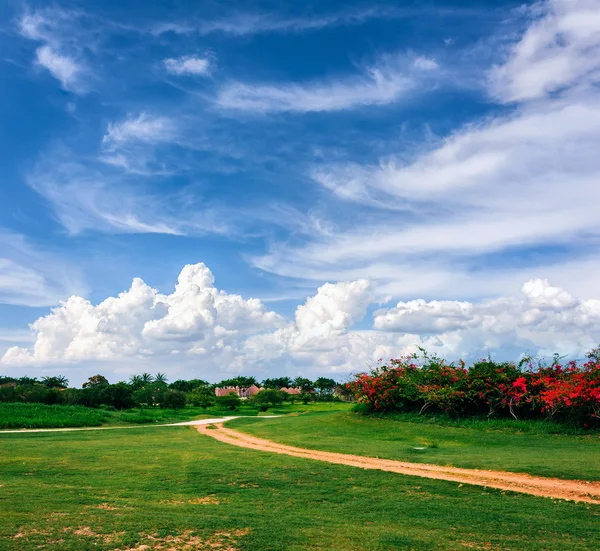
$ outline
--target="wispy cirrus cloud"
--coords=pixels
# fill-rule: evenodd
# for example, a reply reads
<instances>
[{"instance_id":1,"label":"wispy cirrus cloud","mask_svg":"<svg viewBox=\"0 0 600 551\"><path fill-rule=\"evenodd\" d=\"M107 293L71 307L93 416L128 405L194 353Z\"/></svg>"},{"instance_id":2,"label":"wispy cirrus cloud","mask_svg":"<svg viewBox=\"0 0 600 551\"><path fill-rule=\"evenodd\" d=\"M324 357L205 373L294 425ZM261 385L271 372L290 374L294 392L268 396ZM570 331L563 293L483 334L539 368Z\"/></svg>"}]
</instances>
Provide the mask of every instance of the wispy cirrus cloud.
<instances>
[{"instance_id":1,"label":"wispy cirrus cloud","mask_svg":"<svg viewBox=\"0 0 600 551\"><path fill-rule=\"evenodd\" d=\"M116 163L104 163L76 156L67 148L56 148L42 157L27 177L28 184L49 201L59 222L70 234L75 235L91 230L107 233L157 233L177 235L209 233L228 233L229 225L195 193L191 195L184 190L166 193L152 185L151 174L138 174L125 169Z\"/></svg>"},{"instance_id":2,"label":"wispy cirrus cloud","mask_svg":"<svg viewBox=\"0 0 600 551\"><path fill-rule=\"evenodd\" d=\"M74 293L83 293L86 289L78 269L70 262L61 256L34 246L21 234L0 228L0 304L6 304L36 307L52 305Z\"/></svg>"},{"instance_id":3,"label":"wispy cirrus cloud","mask_svg":"<svg viewBox=\"0 0 600 551\"><path fill-rule=\"evenodd\" d=\"M509 50L506 61L492 70L489 76L489 84L492 95L501 101L509 103L537 99L579 84L584 85L600 80L600 5L599 0L550 0L544 3L536 3L531 9L532 15L535 19L518 43Z\"/></svg>"},{"instance_id":4,"label":"wispy cirrus cloud","mask_svg":"<svg viewBox=\"0 0 600 551\"><path fill-rule=\"evenodd\" d=\"M278 112L313 112L338 111L369 106L385 105L395 102L416 88L423 78L429 78L438 67L434 60L426 60L420 57L410 62L394 56L381 59L376 65L366 68L360 75L303 83L253 84L235 82L222 87L216 99L216 105L223 109L261 113Z\"/></svg>"},{"instance_id":5,"label":"wispy cirrus cloud","mask_svg":"<svg viewBox=\"0 0 600 551\"><path fill-rule=\"evenodd\" d=\"M46 69L59 82L64 90L79 93L85 93L88 88L84 77L91 75L82 55L85 46L77 40L72 31L80 15L56 8L34 11L28 11L23 14L18 21L18 28L21 35L31 40L42 43L36 50L36 64Z\"/></svg>"},{"instance_id":6,"label":"wispy cirrus cloud","mask_svg":"<svg viewBox=\"0 0 600 551\"><path fill-rule=\"evenodd\" d=\"M151 30L152 34L159 35L170 32L180 34L186 34L195 33L203 36L215 33L227 34L237 36L272 33L298 33L316 31L327 28L343 26L358 26L373 20L388 20L407 19L419 16L429 15L437 17L462 16L476 15L482 13L474 10L451 8L446 9L438 7L426 8L400 8L383 5L351 8L334 12L318 12L310 14L294 15L288 15L281 13L234 12L222 17L210 18L205 17L191 20L162 22L153 26Z\"/></svg>"},{"instance_id":7,"label":"wispy cirrus cloud","mask_svg":"<svg viewBox=\"0 0 600 551\"><path fill-rule=\"evenodd\" d=\"M585 72L543 73L548 84L560 77L560 93L553 87L527 88L527 67L537 73L540 59L551 60L565 56L563 49L585 42L589 49L600 43L600 34L591 32L589 12L600 13L599 1L551 2L533 20L530 27L513 46L504 65L491 68L490 91L505 90L507 95L499 99L521 99L509 113L490 115L465 126L446 137L429 143L418 153L395 152L370 163L324 162L313 167L311 177L332 195L331 217L336 229L325 235L317 233L299 243L274 243L270 253L253 259L256 266L291 278L298 274L316 279L366 276L379 280L387 293L409 292L446 293L454 287L462 292L490 292L493 285L486 286L481 273L494 255L520 256L518 251L537 247L574 248L574 243L591 255L600 239L600 225L593 206L600 201L600 163L596 151L600 136L600 95L596 86L598 72L588 67ZM514 284L516 271L493 267L494 285L499 286L500 273L506 284ZM539 28L544 30L544 41L530 38ZM343 204L369 207L369 211L342 208ZM532 46L535 55L522 58L521 53ZM540 260L533 273L544 276ZM587 60L600 70L596 55ZM531 270L523 266L522 275L532 276ZM581 56L579 45L569 55ZM550 258L544 269L555 270ZM572 34L564 38L562 33L567 26ZM526 94L509 92L528 89Z\"/></svg>"}]
</instances>

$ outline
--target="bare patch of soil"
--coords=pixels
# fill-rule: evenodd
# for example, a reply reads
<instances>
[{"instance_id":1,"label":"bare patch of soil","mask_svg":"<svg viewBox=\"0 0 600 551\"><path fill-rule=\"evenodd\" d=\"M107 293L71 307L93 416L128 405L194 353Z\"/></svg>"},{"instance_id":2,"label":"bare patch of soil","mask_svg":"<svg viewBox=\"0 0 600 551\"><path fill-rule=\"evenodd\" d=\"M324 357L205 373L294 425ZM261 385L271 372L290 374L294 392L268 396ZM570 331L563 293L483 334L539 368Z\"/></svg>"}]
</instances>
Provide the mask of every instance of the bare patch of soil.
<instances>
[{"instance_id":1,"label":"bare patch of soil","mask_svg":"<svg viewBox=\"0 0 600 551\"><path fill-rule=\"evenodd\" d=\"M225 443L245 448L346 465L367 469L382 470L401 474L481 486L545 497L600 504L600 482L594 482L567 480L534 476L521 473L460 468L445 466L389 460L346 454L305 449L276 443L268 440L251 436L225 427L219 422L217 430L206 430L206 426L196 426L199 432Z\"/></svg>"}]
</instances>

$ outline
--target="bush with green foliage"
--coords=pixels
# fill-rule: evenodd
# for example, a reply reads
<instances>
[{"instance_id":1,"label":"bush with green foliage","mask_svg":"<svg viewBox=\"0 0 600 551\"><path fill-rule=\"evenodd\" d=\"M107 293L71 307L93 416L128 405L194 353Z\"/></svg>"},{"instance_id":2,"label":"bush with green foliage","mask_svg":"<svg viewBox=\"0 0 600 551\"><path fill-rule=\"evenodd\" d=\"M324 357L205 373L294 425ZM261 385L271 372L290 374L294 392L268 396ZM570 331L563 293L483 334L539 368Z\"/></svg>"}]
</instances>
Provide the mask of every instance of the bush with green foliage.
<instances>
[{"instance_id":1,"label":"bush with green foliage","mask_svg":"<svg viewBox=\"0 0 600 551\"><path fill-rule=\"evenodd\" d=\"M167 389L162 392L159 397L160 403L160 408L180 409L185 407L186 403L186 397L185 393L180 391L171 389Z\"/></svg>"},{"instance_id":2,"label":"bush with green foliage","mask_svg":"<svg viewBox=\"0 0 600 551\"><path fill-rule=\"evenodd\" d=\"M216 404L219 408L234 411L241 405L241 401L240 397L233 393L230 393L224 396L218 396L214 399Z\"/></svg>"},{"instance_id":3,"label":"bush with green foliage","mask_svg":"<svg viewBox=\"0 0 600 551\"><path fill-rule=\"evenodd\" d=\"M495 362L490 359L484 359L467 368L463 361L456 365L435 357L429 357L423 352L423 357L415 356L392 360L387 364L380 364L367 373L358 374L348 386L360 403L370 411L379 412L403 411L408 412L440 412L459 417L476 416L526 418L548 418L581 425L585 427L600 426L600 362L592 356L584 365L578 365L574 360L563 366L557 356L550 365L539 362L536 366L529 357L517 364L510 362Z\"/></svg>"}]
</instances>

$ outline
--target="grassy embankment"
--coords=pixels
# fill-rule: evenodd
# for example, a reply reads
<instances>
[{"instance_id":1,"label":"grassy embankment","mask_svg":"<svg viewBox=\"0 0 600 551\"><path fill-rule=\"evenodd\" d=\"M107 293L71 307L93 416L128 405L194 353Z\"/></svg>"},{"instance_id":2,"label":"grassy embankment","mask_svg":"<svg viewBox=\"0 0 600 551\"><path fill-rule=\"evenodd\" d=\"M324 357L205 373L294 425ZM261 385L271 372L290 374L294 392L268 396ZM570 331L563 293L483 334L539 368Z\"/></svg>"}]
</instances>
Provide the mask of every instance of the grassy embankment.
<instances>
[{"instance_id":1,"label":"grassy embankment","mask_svg":"<svg viewBox=\"0 0 600 551\"><path fill-rule=\"evenodd\" d=\"M386 550L445 551L480 549L530 551L565 549L576 551L600 549L600 507L539 498L447 482L408 477L247 450L219 443L185 426L121 431L0 435L0 551L43 550L47 551L126 550L187 550L220 549L255 551L382 551ZM312 444L320 446L325 424L339 425L344 414L323 414L288 418L307 430L307 424L316 423ZM281 440L283 423L276 432L273 421L266 421Z\"/></svg>"},{"instance_id":2,"label":"grassy embankment","mask_svg":"<svg viewBox=\"0 0 600 551\"><path fill-rule=\"evenodd\" d=\"M39 428L53 428L112 426L138 424L169 423L212 417L220 417L234 415L254 416L263 415L276 415L296 412L315 411L331 411L349 407L345 404L328 403L304 404L284 404L259 414L255 408L244 405L235 411L226 410L215 407L204 409L197 407L188 407L180 409L141 408L119 411L83 407L83 406L48 405L32 403L0 403L0 429Z\"/></svg>"},{"instance_id":3,"label":"grassy embankment","mask_svg":"<svg viewBox=\"0 0 600 551\"><path fill-rule=\"evenodd\" d=\"M399 460L472 468L502 470L573 479L600 480L600 434L568 434L570 428L547 422L537 421L526 422L469 420L455 421L410 415L398 415L380 418L361 415L347 411L336 411L257 421L250 419L238 419L228 423L228 427L241 430L253 435L286 444L307 448Z\"/></svg>"}]
</instances>

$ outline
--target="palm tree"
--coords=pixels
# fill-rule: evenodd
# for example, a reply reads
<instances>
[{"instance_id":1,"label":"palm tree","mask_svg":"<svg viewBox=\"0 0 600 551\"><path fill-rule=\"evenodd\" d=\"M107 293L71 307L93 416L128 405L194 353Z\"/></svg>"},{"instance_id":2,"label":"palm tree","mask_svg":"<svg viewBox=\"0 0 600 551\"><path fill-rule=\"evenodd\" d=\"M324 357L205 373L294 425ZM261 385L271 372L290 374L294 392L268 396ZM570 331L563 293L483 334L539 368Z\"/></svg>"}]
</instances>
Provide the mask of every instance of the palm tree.
<instances>
[{"instance_id":1,"label":"palm tree","mask_svg":"<svg viewBox=\"0 0 600 551\"><path fill-rule=\"evenodd\" d=\"M67 378L59 375L60 376L44 377L42 379L42 384L49 388L67 388L69 382Z\"/></svg>"},{"instance_id":2,"label":"palm tree","mask_svg":"<svg viewBox=\"0 0 600 551\"><path fill-rule=\"evenodd\" d=\"M166 375L163 373L158 372L154 378L154 382L158 383L162 383L166 384L168 380Z\"/></svg>"},{"instance_id":3,"label":"palm tree","mask_svg":"<svg viewBox=\"0 0 600 551\"><path fill-rule=\"evenodd\" d=\"M151 374L147 373L142 373L141 377L140 375L142 381L144 385L152 383L154 381L154 377Z\"/></svg>"}]
</instances>

